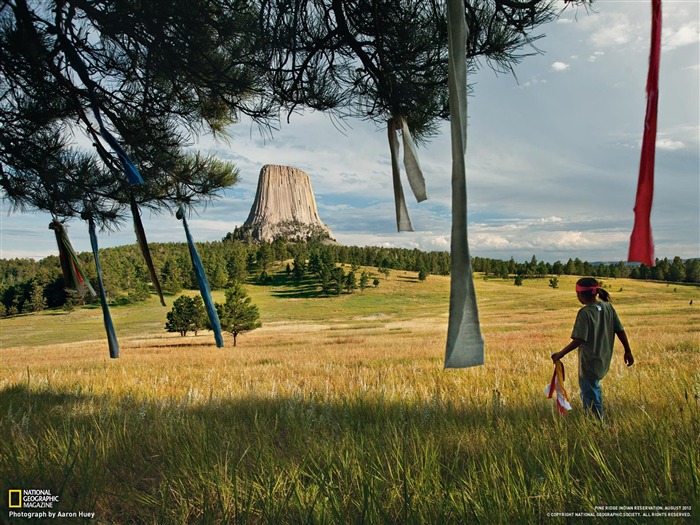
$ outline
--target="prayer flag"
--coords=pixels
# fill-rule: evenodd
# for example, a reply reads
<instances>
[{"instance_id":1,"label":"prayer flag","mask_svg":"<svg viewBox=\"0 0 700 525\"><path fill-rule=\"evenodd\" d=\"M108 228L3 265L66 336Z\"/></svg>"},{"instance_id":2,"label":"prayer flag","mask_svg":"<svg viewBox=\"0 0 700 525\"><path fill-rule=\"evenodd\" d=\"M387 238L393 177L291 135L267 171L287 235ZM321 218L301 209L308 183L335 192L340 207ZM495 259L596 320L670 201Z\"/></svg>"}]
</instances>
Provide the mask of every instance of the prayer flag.
<instances>
[{"instance_id":1,"label":"prayer flag","mask_svg":"<svg viewBox=\"0 0 700 525\"><path fill-rule=\"evenodd\" d=\"M182 220L185 231L192 263L195 274L210 322L213 331L215 336L216 346L222 348L224 344L220 322L211 294L210 287L200 258L189 230L185 215L184 209L180 206L177 211L176 215L178 219Z\"/></svg>"},{"instance_id":2,"label":"prayer flag","mask_svg":"<svg viewBox=\"0 0 700 525\"><path fill-rule=\"evenodd\" d=\"M103 320L107 335L110 357L115 359L119 357L119 347L107 301L106 294L104 289L103 280L98 250L98 245L94 220L90 214L84 214L82 218L87 219L89 227L89 232L94 260L96 265L97 273L99 295L103 314Z\"/></svg>"},{"instance_id":3,"label":"prayer flag","mask_svg":"<svg viewBox=\"0 0 700 525\"><path fill-rule=\"evenodd\" d=\"M564 366L560 360L555 363L555 369L550 383L545 389L545 395L551 399L556 392L557 407L560 414L565 415L567 411L572 410L566 390L564 388L564 381L565 377Z\"/></svg>"},{"instance_id":4,"label":"prayer flag","mask_svg":"<svg viewBox=\"0 0 700 525\"><path fill-rule=\"evenodd\" d=\"M640 262L648 266L654 266L654 249L650 218L653 198L654 184L655 146L656 141L658 97L659 70L661 47L661 35L662 17L661 0L652 0L652 18L649 66L646 89L647 97L647 102L636 198L634 207L635 219L630 241L628 257L628 262Z\"/></svg>"},{"instance_id":5,"label":"prayer flag","mask_svg":"<svg viewBox=\"0 0 700 525\"><path fill-rule=\"evenodd\" d=\"M452 219L451 242L451 279L449 321L444 368L461 368L482 365L484 361L484 341L481 333L468 244L467 223L466 164L467 126L467 86L466 45L468 30L465 18L465 9L463 0L447 0L449 64L448 76L452 154Z\"/></svg>"}]
</instances>

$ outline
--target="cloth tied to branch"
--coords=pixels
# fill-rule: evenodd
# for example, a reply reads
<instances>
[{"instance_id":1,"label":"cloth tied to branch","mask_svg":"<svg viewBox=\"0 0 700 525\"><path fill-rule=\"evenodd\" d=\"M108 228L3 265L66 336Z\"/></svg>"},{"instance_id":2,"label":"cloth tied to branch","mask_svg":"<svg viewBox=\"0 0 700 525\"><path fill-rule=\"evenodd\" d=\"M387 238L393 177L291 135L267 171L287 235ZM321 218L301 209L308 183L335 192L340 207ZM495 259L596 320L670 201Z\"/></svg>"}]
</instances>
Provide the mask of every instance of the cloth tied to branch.
<instances>
[{"instance_id":1,"label":"cloth tied to branch","mask_svg":"<svg viewBox=\"0 0 700 525\"><path fill-rule=\"evenodd\" d=\"M210 287L204 269L203 265L197 251L188 226L183 207L181 206L177 209L176 218L182 220L186 236L194 272L211 326L215 336L216 346L222 348L224 344L220 322L211 294Z\"/></svg>"},{"instance_id":2,"label":"cloth tied to branch","mask_svg":"<svg viewBox=\"0 0 700 525\"><path fill-rule=\"evenodd\" d=\"M89 223L89 232L92 250L97 272L98 285L100 301L103 314L103 319L105 328L107 335L110 357L114 359L119 358L119 347L107 300L103 282L103 277L99 257L99 251L95 225L92 214L88 213L84 213L80 216Z\"/></svg>"},{"instance_id":3,"label":"cloth tied to branch","mask_svg":"<svg viewBox=\"0 0 700 525\"><path fill-rule=\"evenodd\" d=\"M141 219L141 214L134 196L133 192L131 192L130 199L130 203L134 225L135 235L150 274L153 285L160 300L162 306L166 306L159 280L152 259Z\"/></svg>"},{"instance_id":4,"label":"cloth tied to branch","mask_svg":"<svg viewBox=\"0 0 700 525\"><path fill-rule=\"evenodd\" d=\"M565 373L563 364L560 360L555 363L555 369L551 380L544 392L547 397L551 399L556 394L557 409L561 415L565 415L568 411L572 410L567 393L564 387Z\"/></svg>"},{"instance_id":5,"label":"cloth tied to branch","mask_svg":"<svg viewBox=\"0 0 700 525\"><path fill-rule=\"evenodd\" d=\"M400 147L398 137L399 128L401 133L404 155L403 160L407 178L412 191L418 202L422 202L428 198L423 174L419 164L416 147L409 129L406 119L402 117L394 117L387 122L388 137L391 155L392 174L395 202L397 231L414 231L412 225L407 208L400 176L399 151Z\"/></svg>"},{"instance_id":6,"label":"cloth tied to branch","mask_svg":"<svg viewBox=\"0 0 700 525\"><path fill-rule=\"evenodd\" d=\"M652 0L651 44L650 49L649 66L646 89L647 97L647 102L639 171L638 184L634 210L635 219L630 241L628 256L628 262L640 262L648 266L654 266L654 247L650 219L654 188L654 175L657 122L659 70L661 49L661 37L662 15L661 0Z\"/></svg>"},{"instance_id":7,"label":"cloth tied to branch","mask_svg":"<svg viewBox=\"0 0 700 525\"><path fill-rule=\"evenodd\" d=\"M55 218L49 225L49 229L53 230L56 237L59 253L59 258L66 288L73 288L77 291L78 295L82 297L89 293L93 296L97 295L86 276L81 263L72 247L65 226Z\"/></svg>"},{"instance_id":8,"label":"cloth tied to branch","mask_svg":"<svg viewBox=\"0 0 700 525\"><path fill-rule=\"evenodd\" d=\"M444 368L461 368L482 365L484 361L484 342L481 332L468 245L467 226L466 159L467 131L467 84L466 45L468 28L466 24L463 0L447 0L449 62L448 75L452 155L452 218L451 241L451 282L449 320Z\"/></svg>"}]
</instances>

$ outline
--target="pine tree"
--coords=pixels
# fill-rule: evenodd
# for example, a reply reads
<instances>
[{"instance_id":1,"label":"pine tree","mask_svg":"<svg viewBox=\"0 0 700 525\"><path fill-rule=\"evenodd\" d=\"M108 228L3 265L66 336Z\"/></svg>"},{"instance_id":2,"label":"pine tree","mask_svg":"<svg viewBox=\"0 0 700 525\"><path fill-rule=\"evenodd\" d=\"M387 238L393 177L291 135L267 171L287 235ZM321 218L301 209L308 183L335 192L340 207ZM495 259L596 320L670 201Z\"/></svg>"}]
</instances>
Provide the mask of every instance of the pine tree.
<instances>
[{"instance_id":1,"label":"pine tree","mask_svg":"<svg viewBox=\"0 0 700 525\"><path fill-rule=\"evenodd\" d=\"M305 274L307 269L305 260L304 260L303 256L297 255L293 262L293 267L292 271L294 276L296 280L301 280Z\"/></svg>"},{"instance_id":2,"label":"pine tree","mask_svg":"<svg viewBox=\"0 0 700 525\"><path fill-rule=\"evenodd\" d=\"M370 279L369 275L366 271L362 271L359 283L360 290L364 292L364 291L367 287L369 283L369 279Z\"/></svg>"},{"instance_id":3,"label":"pine tree","mask_svg":"<svg viewBox=\"0 0 700 525\"><path fill-rule=\"evenodd\" d=\"M29 312L38 312L43 310L48 306L44 295L44 291L43 287L38 280L34 279L30 281L28 301L25 302L23 310Z\"/></svg>"},{"instance_id":4,"label":"pine tree","mask_svg":"<svg viewBox=\"0 0 700 525\"><path fill-rule=\"evenodd\" d=\"M345 280L345 276L344 269L340 266L338 266L331 269L331 286L333 290L337 295L341 294Z\"/></svg>"},{"instance_id":5,"label":"pine tree","mask_svg":"<svg viewBox=\"0 0 700 525\"><path fill-rule=\"evenodd\" d=\"M191 297L183 295L174 301L171 311L166 314L167 321L165 327L166 331L179 333L182 337L186 336L187 332L192 331L196 334L200 330L206 327L207 319L202 300L200 296Z\"/></svg>"},{"instance_id":6,"label":"pine tree","mask_svg":"<svg viewBox=\"0 0 700 525\"><path fill-rule=\"evenodd\" d=\"M178 260L174 258L168 258L162 267L161 274L161 286L164 292L175 294L180 293L183 288L183 278L182 271L178 263Z\"/></svg>"},{"instance_id":7,"label":"pine tree","mask_svg":"<svg viewBox=\"0 0 700 525\"><path fill-rule=\"evenodd\" d=\"M345 277L344 284L346 290L351 294L357 287L357 281L355 272L351 270Z\"/></svg>"},{"instance_id":8,"label":"pine tree","mask_svg":"<svg viewBox=\"0 0 700 525\"><path fill-rule=\"evenodd\" d=\"M116 226L129 212L131 200L154 209L167 209L178 201L188 206L207 200L236 181L237 172L231 163L193 153L189 149L195 133L206 123L211 130L220 131L243 111L261 119L271 114L262 97L251 99L252 91L262 94L267 90L260 84L264 72L254 20L257 11L251 3L233 0L226 8L208 1L191 0L185 10L180 2L146 2L138 5L121 0L107 2L49 1L35 2L20 0L3 4L0 38L3 96L0 102L0 158L4 169L0 184L10 202L22 210L44 210L61 219L77 217L88 208L98 225ZM132 190L124 173L123 151L130 157L145 182ZM92 147L88 150L75 146L74 134L81 134ZM227 67L231 57L237 57L237 67ZM131 181L138 178L131 170Z\"/></svg>"},{"instance_id":9,"label":"pine tree","mask_svg":"<svg viewBox=\"0 0 700 525\"><path fill-rule=\"evenodd\" d=\"M237 336L241 333L247 332L260 327L259 314L258 307L252 303L251 299L241 284L237 282L225 292L226 301L223 305L217 303L216 306L222 329L231 333L234 338L234 348L237 344Z\"/></svg>"}]
</instances>

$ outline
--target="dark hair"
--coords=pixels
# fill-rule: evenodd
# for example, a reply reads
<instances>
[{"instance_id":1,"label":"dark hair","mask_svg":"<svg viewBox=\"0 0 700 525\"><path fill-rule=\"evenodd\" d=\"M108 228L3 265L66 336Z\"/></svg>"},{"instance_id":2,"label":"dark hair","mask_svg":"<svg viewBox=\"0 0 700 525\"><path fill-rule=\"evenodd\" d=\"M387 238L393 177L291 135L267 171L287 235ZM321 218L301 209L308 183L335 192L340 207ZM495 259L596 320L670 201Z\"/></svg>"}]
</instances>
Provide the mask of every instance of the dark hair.
<instances>
[{"instance_id":1,"label":"dark hair","mask_svg":"<svg viewBox=\"0 0 700 525\"><path fill-rule=\"evenodd\" d=\"M588 277L579 279L576 284L583 287L591 287L600 286L594 291L589 290L580 292L584 298L589 299L594 299L597 295L602 301L607 302L612 302L610 295L606 290L605 291L597 280L593 278Z\"/></svg>"}]
</instances>

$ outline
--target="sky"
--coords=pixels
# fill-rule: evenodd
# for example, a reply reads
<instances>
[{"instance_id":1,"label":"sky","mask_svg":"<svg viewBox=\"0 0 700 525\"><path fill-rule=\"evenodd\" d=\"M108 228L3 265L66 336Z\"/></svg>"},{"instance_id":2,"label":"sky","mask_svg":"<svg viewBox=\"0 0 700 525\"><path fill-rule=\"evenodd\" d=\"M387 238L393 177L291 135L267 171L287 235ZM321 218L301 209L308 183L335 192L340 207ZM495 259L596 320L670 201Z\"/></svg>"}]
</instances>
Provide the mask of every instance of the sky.
<instances>
[{"instance_id":1,"label":"sky","mask_svg":"<svg viewBox=\"0 0 700 525\"><path fill-rule=\"evenodd\" d=\"M542 54L525 58L512 75L496 74L484 64L469 79L474 91L468 102L467 186L469 243L472 256L522 260L565 261L573 257L589 261L625 261L634 219L633 212L646 101L645 90L649 51L650 1L597 1L591 10L567 8L559 20L540 27L536 33L547 35L535 43ZM430 199L417 204L404 178L404 187L415 232L396 232L389 148L385 129L359 119L338 123L322 113L308 113L283 120L270 138L246 121L229 128L230 140L222 141L207 135L198 137L194 147L235 163L240 172L239 182L188 220L196 241L217 241L245 221L253 202L260 170L264 164L286 164L308 172L321 218L341 244L450 250L451 157L448 122L439 135L418 149ZM700 8L699 0L664 0L654 200L651 220L657 257L700 257ZM15 214L4 200L0 205L0 257L42 257L58 253L47 213ZM144 224L149 242L184 242L184 231L174 214L151 215L145 211ZM78 220L69 223L69 235L76 251L90 250L87 225ZM101 248L136 242L130 223L119 232L100 235Z\"/></svg>"}]
</instances>

